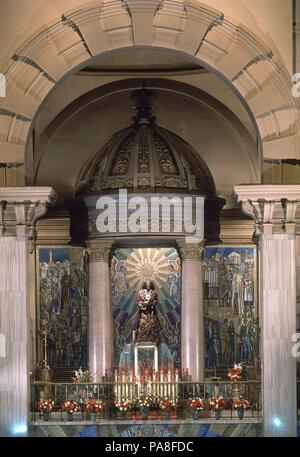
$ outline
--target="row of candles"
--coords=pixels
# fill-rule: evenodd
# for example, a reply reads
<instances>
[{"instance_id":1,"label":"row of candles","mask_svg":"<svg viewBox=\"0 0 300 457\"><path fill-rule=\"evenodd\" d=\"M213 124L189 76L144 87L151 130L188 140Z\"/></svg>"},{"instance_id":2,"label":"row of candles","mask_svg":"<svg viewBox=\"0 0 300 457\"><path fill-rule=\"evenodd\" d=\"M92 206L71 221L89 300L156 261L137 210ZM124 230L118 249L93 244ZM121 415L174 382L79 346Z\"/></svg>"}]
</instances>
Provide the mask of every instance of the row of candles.
<instances>
[{"instance_id":1,"label":"row of candles","mask_svg":"<svg viewBox=\"0 0 300 457\"><path fill-rule=\"evenodd\" d=\"M147 380L158 382L170 381L174 381L178 382L180 378L180 380L187 381L191 381L191 376L190 376L188 368L182 370L180 374L178 367L174 370L171 366L167 369L160 368L157 372L155 369L143 370L139 368L137 371L137 375L135 375L133 369L127 370L123 368L114 370L114 374L111 370L107 370L105 377L106 381L123 382L128 382L141 383Z\"/></svg>"},{"instance_id":2,"label":"row of candles","mask_svg":"<svg viewBox=\"0 0 300 457\"><path fill-rule=\"evenodd\" d=\"M175 401L178 393L179 372L178 368L174 370L170 368L166 372L163 369L157 370L138 370L137 375L135 375L132 369L127 372L124 369L120 370L115 370L114 374L115 390L116 399L120 400L124 397L134 401L135 396L147 395L151 395L155 397L166 397L166 396ZM184 378L189 377L188 369L184 370Z\"/></svg>"}]
</instances>

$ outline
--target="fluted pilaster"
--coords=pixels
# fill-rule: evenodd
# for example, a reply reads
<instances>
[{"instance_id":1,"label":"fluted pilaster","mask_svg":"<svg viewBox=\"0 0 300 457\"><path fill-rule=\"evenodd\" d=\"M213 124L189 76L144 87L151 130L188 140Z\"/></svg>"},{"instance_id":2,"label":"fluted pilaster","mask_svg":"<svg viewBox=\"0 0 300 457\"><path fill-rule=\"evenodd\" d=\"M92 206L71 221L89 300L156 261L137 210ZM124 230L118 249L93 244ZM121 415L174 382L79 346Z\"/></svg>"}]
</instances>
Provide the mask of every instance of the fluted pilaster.
<instances>
[{"instance_id":1,"label":"fluted pilaster","mask_svg":"<svg viewBox=\"0 0 300 457\"><path fill-rule=\"evenodd\" d=\"M55 194L52 188L11 188L0 188L0 332L5 342L5 352L0 358L0 436L26 436L28 423L29 387L29 366L30 348L29 337L30 321L28 309L28 294L29 290L28 271L28 257L33 248L35 223L47 210L47 206L55 202Z\"/></svg>"},{"instance_id":2,"label":"fluted pilaster","mask_svg":"<svg viewBox=\"0 0 300 457\"><path fill-rule=\"evenodd\" d=\"M292 354L292 338L296 331L296 279L295 236L299 219L300 201L300 186L262 185L246 186L236 186L234 190L238 200L242 203L242 210L255 220L255 230L254 237L259 245L260 276L259 281L260 285L261 335L262 357L264 432L264 436L296 436L297 425L296 368L296 360Z\"/></svg>"}]
</instances>

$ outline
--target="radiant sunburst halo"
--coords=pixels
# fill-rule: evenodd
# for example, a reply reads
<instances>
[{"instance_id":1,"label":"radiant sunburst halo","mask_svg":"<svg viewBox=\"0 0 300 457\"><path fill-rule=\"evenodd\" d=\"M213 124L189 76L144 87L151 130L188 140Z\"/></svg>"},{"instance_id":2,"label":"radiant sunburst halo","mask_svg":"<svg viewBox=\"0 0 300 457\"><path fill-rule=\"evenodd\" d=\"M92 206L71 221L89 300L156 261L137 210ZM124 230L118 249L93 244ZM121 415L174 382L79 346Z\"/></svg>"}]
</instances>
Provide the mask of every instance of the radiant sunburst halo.
<instances>
[{"instance_id":1,"label":"radiant sunburst halo","mask_svg":"<svg viewBox=\"0 0 300 457\"><path fill-rule=\"evenodd\" d=\"M148 280L153 281L155 285L159 290L166 282L170 274L169 265L165 255L166 249L162 248L161 249L153 248L147 248L141 249L141 248L133 251L128 258L126 264L126 278L130 286L136 289L142 285L142 283Z\"/></svg>"}]
</instances>

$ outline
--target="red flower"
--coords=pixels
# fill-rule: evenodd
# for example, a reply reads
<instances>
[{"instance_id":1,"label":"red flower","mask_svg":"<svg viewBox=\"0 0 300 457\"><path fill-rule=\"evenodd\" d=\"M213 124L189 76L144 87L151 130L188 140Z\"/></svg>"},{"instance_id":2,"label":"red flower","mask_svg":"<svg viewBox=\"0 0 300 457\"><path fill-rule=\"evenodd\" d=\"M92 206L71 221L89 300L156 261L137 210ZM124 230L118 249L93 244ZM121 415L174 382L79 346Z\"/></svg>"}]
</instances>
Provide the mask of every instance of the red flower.
<instances>
[{"instance_id":1,"label":"red flower","mask_svg":"<svg viewBox=\"0 0 300 457\"><path fill-rule=\"evenodd\" d=\"M188 404L190 408L199 410L203 408L203 400L201 398L197 397L198 398L190 399L189 398Z\"/></svg>"},{"instance_id":2,"label":"red flower","mask_svg":"<svg viewBox=\"0 0 300 457\"><path fill-rule=\"evenodd\" d=\"M55 406L55 402L50 399L46 400L40 400L37 405L37 408L41 411L51 411Z\"/></svg>"},{"instance_id":3,"label":"red flower","mask_svg":"<svg viewBox=\"0 0 300 457\"><path fill-rule=\"evenodd\" d=\"M241 364L235 364L234 368L232 368L228 369L228 377L229 377L231 381L238 381L242 379L242 368Z\"/></svg>"},{"instance_id":4,"label":"red flower","mask_svg":"<svg viewBox=\"0 0 300 457\"><path fill-rule=\"evenodd\" d=\"M216 410L220 410L224 409L225 405L225 402L222 396L218 396L220 397L211 397L209 400L209 405L211 409Z\"/></svg>"},{"instance_id":5,"label":"red flower","mask_svg":"<svg viewBox=\"0 0 300 457\"><path fill-rule=\"evenodd\" d=\"M89 411L94 412L98 412L102 410L103 408L103 403L101 401L94 399L89 399L86 406L86 410Z\"/></svg>"},{"instance_id":6,"label":"red flower","mask_svg":"<svg viewBox=\"0 0 300 457\"><path fill-rule=\"evenodd\" d=\"M246 409L250 408L250 404L249 401L241 396L237 399L234 399L233 404L234 408L239 409Z\"/></svg>"},{"instance_id":7,"label":"red flower","mask_svg":"<svg viewBox=\"0 0 300 457\"><path fill-rule=\"evenodd\" d=\"M73 412L77 410L78 408L78 403L74 401L65 400L62 404L62 410L67 411Z\"/></svg>"}]
</instances>

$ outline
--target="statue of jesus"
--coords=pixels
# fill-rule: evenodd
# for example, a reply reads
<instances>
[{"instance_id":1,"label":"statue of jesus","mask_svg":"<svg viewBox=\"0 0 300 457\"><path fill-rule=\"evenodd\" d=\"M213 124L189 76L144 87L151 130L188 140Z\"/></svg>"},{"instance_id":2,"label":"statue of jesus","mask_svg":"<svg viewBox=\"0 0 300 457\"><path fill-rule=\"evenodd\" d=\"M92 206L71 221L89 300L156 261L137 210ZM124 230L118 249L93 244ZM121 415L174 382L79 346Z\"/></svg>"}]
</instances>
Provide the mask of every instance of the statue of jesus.
<instances>
[{"instance_id":1,"label":"statue of jesus","mask_svg":"<svg viewBox=\"0 0 300 457\"><path fill-rule=\"evenodd\" d=\"M158 301L157 293L155 289L154 284L148 280L144 283L142 287L138 292L136 299L140 311L139 314L139 319L138 326L136 334L136 343L145 342L149 342L159 344L159 326L157 314L156 309Z\"/></svg>"}]
</instances>

